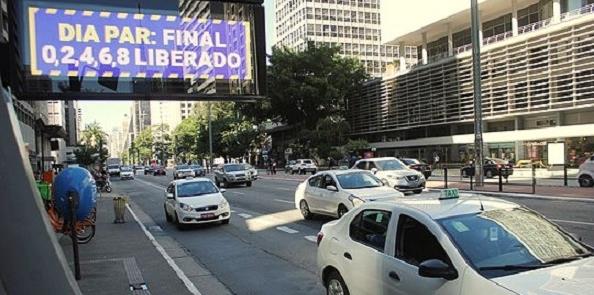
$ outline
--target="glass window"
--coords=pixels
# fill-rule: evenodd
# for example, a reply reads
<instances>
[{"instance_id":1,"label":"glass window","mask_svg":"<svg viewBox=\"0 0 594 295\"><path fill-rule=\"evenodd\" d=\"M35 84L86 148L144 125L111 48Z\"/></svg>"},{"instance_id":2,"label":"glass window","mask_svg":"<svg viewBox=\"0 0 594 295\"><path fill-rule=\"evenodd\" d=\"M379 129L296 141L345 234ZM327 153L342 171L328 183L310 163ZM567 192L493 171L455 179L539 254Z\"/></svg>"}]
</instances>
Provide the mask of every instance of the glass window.
<instances>
[{"instance_id":1,"label":"glass window","mask_svg":"<svg viewBox=\"0 0 594 295\"><path fill-rule=\"evenodd\" d=\"M394 160L388 160L376 161L376 164L379 170L400 170L407 169L405 165L400 161L396 159L392 159Z\"/></svg>"},{"instance_id":2,"label":"glass window","mask_svg":"<svg viewBox=\"0 0 594 295\"><path fill-rule=\"evenodd\" d=\"M353 220L350 225L349 234L352 240L371 247L383 252L385 244L387 231L389 225L391 214L390 212L378 210L366 210L359 213Z\"/></svg>"},{"instance_id":3,"label":"glass window","mask_svg":"<svg viewBox=\"0 0 594 295\"><path fill-rule=\"evenodd\" d=\"M318 176L310 178L308 182L311 187L319 187L321 186L321 182L322 178L321 176Z\"/></svg>"},{"instance_id":4,"label":"glass window","mask_svg":"<svg viewBox=\"0 0 594 295\"><path fill-rule=\"evenodd\" d=\"M336 183L331 175L326 174L324 177L323 182L323 187L325 188L329 186L336 186Z\"/></svg>"},{"instance_id":5,"label":"glass window","mask_svg":"<svg viewBox=\"0 0 594 295\"><path fill-rule=\"evenodd\" d=\"M227 172L232 172L245 170L245 167L241 165L237 164L232 164L234 165L225 165L224 167L224 171Z\"/></svg>"},{"instance_id":6,"label":"glass window","mask_svg":"<svg viewBox=\"0 0 594 295\"><path fill-rule=\"evenodd\" d=\"M557 225L553 224L535 212L524 208L512 208L514 209L485 211L480 213L463 215L446 218L438 221L457 246L461 253L479 273L488 278L504 276L532 269L547 267L593 255L586 247L561 230Z\"/></svg>"},{"instance_id":7,"label":"glass window","mask_svg":"<svg viewBox=\"0 0 594 295\"><path fill-rule=\"evenodd\" d=\"M359 162L356 166L356 168L364 170L368 170L366 168L366 163L368 162L364 161Z\"/></svg>"},{"instance_id":8,"label":"glass window","mask_svg":"<svg viewBox=\"0 0 594 295\"><path fill-rule=\"evenodd\" d=\"M369 188L378 187L382 186L382 182L374 176L368 172L351 172L353 173L343 174L337 175L338 182L343 189L354 189Z\"/></svg>"},{"instance_id":9,"label":"glass window","mask_svg":"<svg viewBox=\"0 0 594 295\"><path fill-rule=\"evenodd\" d=\"M447 263L451 263L444 250L435 237L426 227L426 226L409 216L402 214L399 218L397 232L395 253L397 258L411 265L417 266L424 261L432 259L437 259Z\"/></svg>"},{"instance_id":10,"label":"glass window","mask_svg":"<svg viewBox=\"0 0 594 295\"><path fill-rule=\"evenodd\" d=\"M197 182L193 182L183 183L177 186L177 197L182 198L187 197L191 197L209 194L217 193L219 191L214 184L210 181L201 181Z\"/></svg>"}]
</instances>

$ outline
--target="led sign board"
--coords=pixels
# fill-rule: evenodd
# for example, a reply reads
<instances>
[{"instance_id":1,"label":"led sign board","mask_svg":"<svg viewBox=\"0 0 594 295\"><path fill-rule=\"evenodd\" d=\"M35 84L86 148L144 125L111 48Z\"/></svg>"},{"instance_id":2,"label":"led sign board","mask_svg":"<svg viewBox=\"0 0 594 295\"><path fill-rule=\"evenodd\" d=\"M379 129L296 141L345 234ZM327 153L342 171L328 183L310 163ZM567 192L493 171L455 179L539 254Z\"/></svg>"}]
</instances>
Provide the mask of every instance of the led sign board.
<instances>
[{"instance_id":1,"label":"led sign board","mask_svg":"<svg viewBox=\"0 0 594 295\"><path fill-rule=\"evenodd\" d=\"M252 80L253 67L251 54L250 23L241 21L184 18L176 15L163 15L49 8L29 7L29 43L31 76L68 77L105 77L205 79L230 80Z\"/></svg>"}]
</instances>

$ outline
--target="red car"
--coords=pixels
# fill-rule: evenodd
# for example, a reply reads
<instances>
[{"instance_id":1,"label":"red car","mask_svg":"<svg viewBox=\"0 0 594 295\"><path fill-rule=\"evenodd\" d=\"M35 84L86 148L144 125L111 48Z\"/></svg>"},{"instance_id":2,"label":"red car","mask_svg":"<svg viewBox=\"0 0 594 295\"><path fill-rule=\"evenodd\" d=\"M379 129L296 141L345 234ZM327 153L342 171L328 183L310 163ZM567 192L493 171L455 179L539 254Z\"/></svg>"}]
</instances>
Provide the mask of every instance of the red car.
<instances>
[{"instance_id":1,"label":"red car","mask_svg":"<svg viewBox=\"0 0 594 295\"><path fill-rule=\"evenodd\" d=\"M164 167L155 165L152 170L153 170L153 176L164 176L166 175L166 171Z\"/></svg>"}]
</instances>

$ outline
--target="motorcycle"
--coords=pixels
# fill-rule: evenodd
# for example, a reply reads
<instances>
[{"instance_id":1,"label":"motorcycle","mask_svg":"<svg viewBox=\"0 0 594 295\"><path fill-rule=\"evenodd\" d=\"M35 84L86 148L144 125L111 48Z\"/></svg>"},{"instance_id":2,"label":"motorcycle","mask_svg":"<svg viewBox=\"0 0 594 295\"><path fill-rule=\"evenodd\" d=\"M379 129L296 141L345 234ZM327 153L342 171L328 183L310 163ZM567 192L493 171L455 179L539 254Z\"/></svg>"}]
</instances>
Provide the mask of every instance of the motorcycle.
<instances>
[{"instance_id":1,"label":"motorcycle","mask_svg":"<svg viewBox=\"0 0 594 295\"><path fill-rule=\"evenodd\" d=\"M97 190L99 193L104 192L111 193L112 191L111 183L108 177L102 181L98 181L96 182L97 186Z\"/></svg>"}]
</instances>

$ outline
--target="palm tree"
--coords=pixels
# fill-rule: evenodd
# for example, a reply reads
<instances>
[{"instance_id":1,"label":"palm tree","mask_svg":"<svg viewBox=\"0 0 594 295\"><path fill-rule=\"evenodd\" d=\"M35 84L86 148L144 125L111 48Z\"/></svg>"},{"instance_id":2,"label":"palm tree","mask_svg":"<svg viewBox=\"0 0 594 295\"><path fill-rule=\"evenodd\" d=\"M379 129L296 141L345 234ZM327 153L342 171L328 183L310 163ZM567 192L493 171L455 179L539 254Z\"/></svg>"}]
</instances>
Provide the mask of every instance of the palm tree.
<instances>
[{"instance_id":1,"label":"palm tree","mask_svg":"<svg viewBox=\"0 0 594 295\"><path fill-rule=\"evenodd\" d=\"M96 148L101 145L102 146L106 141L107 135L96 121L95 121L85 126L87 127L82 131L81 140L81 144L92 147Z\"/></svg>"}]
</instances>

